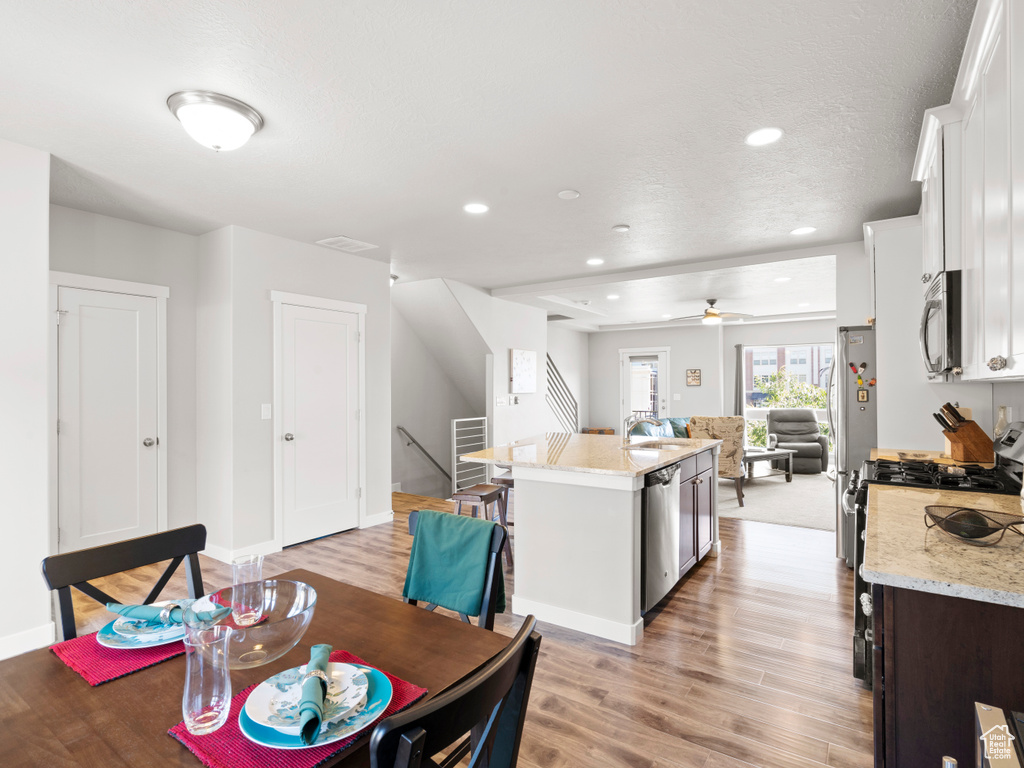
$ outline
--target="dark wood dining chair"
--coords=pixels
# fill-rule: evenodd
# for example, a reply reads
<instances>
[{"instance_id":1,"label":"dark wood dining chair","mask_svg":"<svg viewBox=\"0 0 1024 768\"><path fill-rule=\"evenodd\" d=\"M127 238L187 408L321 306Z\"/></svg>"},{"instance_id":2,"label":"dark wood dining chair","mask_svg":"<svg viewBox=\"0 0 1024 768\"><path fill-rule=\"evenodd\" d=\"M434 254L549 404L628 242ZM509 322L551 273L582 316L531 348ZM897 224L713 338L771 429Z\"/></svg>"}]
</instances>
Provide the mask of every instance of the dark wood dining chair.
<instances>
[{"instance_id":1,"label":"dark wood dining chair","mask_svg":"<svg viewBox=\"0 0 1024 768\"><path fill-rule=\"evenodd\" d=\"M57 592L61 627L64 641L76 637L76 631L71 586L104 605L109 602L121 602L93 585L88 581L167 560L171 561L142 603L149 604L155 601L179 565L187 559L186 573L189 597L196 598L204 596L198 553L206 547L206 528L201 523L101 546L50 556L42 560L42 572L48 588Z\"/></svg>"},{"instance_id":2,"label":"dark wood dining chair","mask_svg":"<svg viewBox=\"0 0 1024 768\"><path fill-rule=\"evenodd\" d=\"M490 543L485 571L485 578L483 594L478 620L478 625L489 630L493 629L497 603L498 591L498 584L497 579L503 578L499 568L501 553L506 541L507 533L506 529L495 523ZM418 511L412 511L409 515L409 534L415 536L418 518ZM461 620L466 623L472 623L467 614L459 613ZM437 608L437 604L429 603L422 606L431 611ZM417 605L418 601L403 597L404 601L413 605Z\"/></svg>"},{"instance_id":3,"label":"dark wood dining chair","mask_svg":"<svg viewBox=\"0 0 1024 768\"><path fill-rule=\"evenodd\" d=\"M536 621L531 614L505 650L467 679L432 699L388 718L375 727L370 740L370 768L418 768L423 765L445 768L456 765L468 754L472 753L468 768L515 768L541 639L534 629ZM431 758L464 737L470 735L462 741L439 764Z\"/></svg>"}]
</instances>

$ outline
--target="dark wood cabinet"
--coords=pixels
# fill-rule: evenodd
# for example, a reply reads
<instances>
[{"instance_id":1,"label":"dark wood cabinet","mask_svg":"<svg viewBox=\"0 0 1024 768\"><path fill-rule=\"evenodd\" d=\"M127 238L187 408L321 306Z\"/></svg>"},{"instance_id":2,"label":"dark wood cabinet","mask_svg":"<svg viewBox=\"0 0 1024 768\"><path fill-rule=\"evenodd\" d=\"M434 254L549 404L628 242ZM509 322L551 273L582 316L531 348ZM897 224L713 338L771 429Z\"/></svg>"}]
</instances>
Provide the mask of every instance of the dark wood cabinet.
<instances>
[{"instance_id":1,"label":"dark wood cabinet","mask_svg":"<svg viewBox=\"0 0 1024 768\"><path fill-rule=\"evenodd\" d=\"M1024 609L876 584L873 588L874 626L874 668L875 768L904 768L918 766L939 766L944 755L956 758L961 766L975 765L974 702L995 703L1019 711L1024 707L1024 680L1019 651L1024 633Z\"/></svg>"},{"instance_id":2,"label":"dark wood cabinet","mask_svg":"<svg viewBox=\"0 0 1024 768\"><path fill-rule=\"evenodd\" d=\"M680 473L679 576L681 577L710 551L713 541L713 456L709 450L683 460Z\"/></svg>"}]
</instances>

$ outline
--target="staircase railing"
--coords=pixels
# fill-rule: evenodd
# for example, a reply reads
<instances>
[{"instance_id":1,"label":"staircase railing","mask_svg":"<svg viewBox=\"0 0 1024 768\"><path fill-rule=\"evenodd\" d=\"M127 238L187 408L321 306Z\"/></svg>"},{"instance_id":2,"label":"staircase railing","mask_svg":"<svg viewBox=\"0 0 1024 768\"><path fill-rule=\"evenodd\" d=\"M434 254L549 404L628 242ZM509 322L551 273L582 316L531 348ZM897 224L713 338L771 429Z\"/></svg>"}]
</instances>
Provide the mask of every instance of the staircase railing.
<instances>
[{"instance_id":1,"label":"staircase railing","mask_svg":"<svg viewBox=\"0 0 1024 768\"><path fill-rule=\"evenodd\" d=\"M546 396L546 401L562 427L566 432L575 433L579 431L579 409L578 404L567 383L555 365L550 355L547 355L547 378L548 386Z\"/></svg>"},{"instance_id":2,"label":"staircase railing","mask_svg":"<svg viewBox=\"0 0 1024 768\"><path fill-rule=\"evenodd\" d=\"M407 447L414 444L426 458L433 464L436 469L444 475L449 482L452 482L452 477L429 453L404 427L398 425L396 429L408 438Z\"/></svg>"},{"instance_id":3,"label":"staircase railing","mask_svg":"<svg viewBox=\"0 0 1024 768\"><path fill-rule=\"evenodd\" d=\"M490 465L459 461L459 456L487 448L487 417L474 417L452 420L452 465L455 476L452 482L452 492L456 493L461 489L474 485L487 482Z\"/></svg>"}]
</instances>

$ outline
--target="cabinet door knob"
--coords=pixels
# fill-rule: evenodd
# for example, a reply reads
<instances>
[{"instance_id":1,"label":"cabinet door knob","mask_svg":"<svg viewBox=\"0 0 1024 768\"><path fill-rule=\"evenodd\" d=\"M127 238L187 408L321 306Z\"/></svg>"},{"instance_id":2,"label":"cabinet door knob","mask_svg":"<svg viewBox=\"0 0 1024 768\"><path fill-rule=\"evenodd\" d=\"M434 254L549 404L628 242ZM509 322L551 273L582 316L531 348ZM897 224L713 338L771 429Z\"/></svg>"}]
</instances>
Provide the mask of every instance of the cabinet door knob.
<instances>
[{"instance_id":1,"label":"cabinet door knob","mask_svg":"<svg viewBox=\"0 0 1024 768\"><path fill-rule=\"evenodd\" d=\"M924 284L930 283L932 279L932 273L924 273L921 278L921 282Z\"/></svg>"},{"instance_id":2,"label":"cabinet door knob","mask_svg":"<svg viewBox=\"0 0 1024 768\"><path fill-rule=\"evenodd\" d=\"M289 442L294 440L294 435L291 433L286 433L284 436L284 440Z\"/></svg>"},{"instance_id":3,"label":"cabinet door knob","mask_svg":"<svg viewBox=\"0 0 1024 768\"><path fill-rule=\"evenodd\" d=\"M993 371L1001 370L1007 367L1007 359L1003 356L995 356L988 361L987 366Z\"/></svg>"}]
</instances>

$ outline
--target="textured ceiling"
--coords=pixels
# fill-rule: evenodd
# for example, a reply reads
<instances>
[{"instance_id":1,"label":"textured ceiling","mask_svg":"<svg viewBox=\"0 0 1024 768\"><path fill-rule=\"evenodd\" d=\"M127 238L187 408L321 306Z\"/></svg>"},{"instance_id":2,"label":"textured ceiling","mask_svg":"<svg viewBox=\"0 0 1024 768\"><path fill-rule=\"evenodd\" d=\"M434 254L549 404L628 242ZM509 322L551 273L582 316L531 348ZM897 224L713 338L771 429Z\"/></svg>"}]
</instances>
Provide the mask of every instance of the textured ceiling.
<instances>
[{"instance_id":1,"label":"textured ceiling","mask_svg":"<svg viewBox=\"0 0 1024 768\"><path fill-rule=\"evenodd\" d=\"M710 2L521 0L517 2L372 0L335 1L151 0L0 0L0 136L53 153L53 202L196 234L233 223L307 242L342 234L382 246L367 256L389 260L404 280L443 276L486 288L589 274L584 259L600 255L608 271L859 239L863 221L917 212L919 189L909 178L923 110L949 100L974 3L932 0L721 0ZM246 101L262 113L267 126L243 149L217 155L190 140L164 106L167 95L187 87L219 91ZM786 130L782 142L759 149L745 146L745 133L768 124ZM460 207L472 199L492 205L486 216L467 216ZM797 243L788 231L804 224L818 231ZM565 187L582 192L573 202L555 197ZM633 226L625 236L609 230L620 221Z\"/></svg>"}]
</instances>

